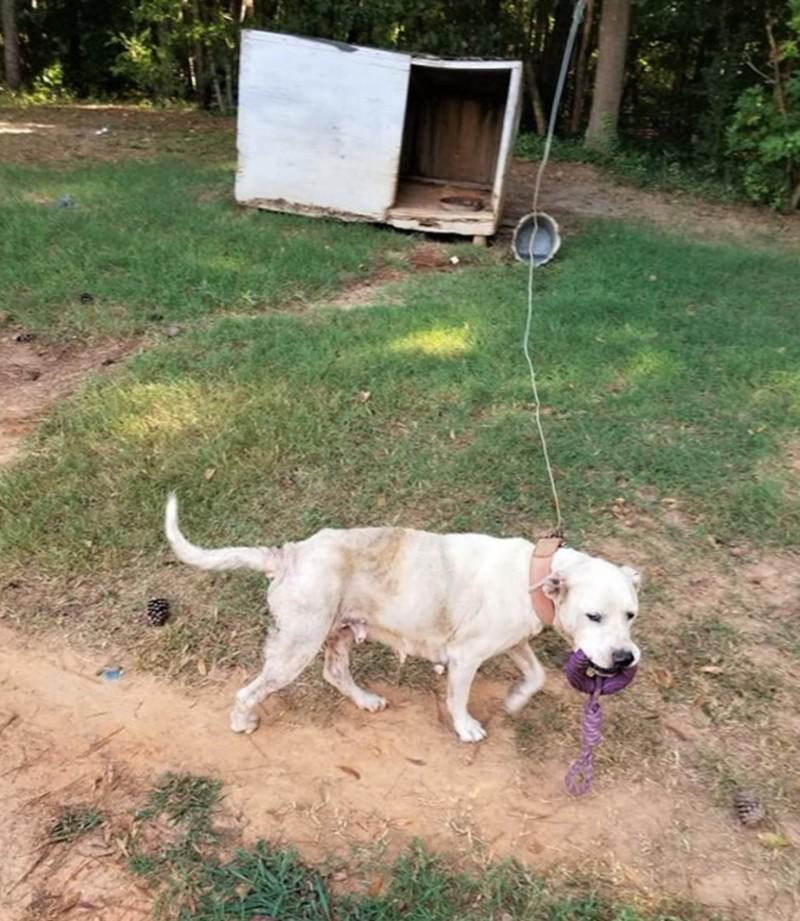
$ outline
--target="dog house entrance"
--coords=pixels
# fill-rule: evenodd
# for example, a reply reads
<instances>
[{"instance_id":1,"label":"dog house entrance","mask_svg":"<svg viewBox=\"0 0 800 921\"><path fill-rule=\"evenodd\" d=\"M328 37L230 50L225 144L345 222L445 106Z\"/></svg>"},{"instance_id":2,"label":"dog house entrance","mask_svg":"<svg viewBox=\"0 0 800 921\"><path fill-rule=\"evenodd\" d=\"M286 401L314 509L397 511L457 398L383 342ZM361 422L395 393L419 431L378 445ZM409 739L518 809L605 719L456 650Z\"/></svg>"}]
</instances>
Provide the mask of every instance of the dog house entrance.
<instances>
[{"instance_id":1,"label":"dog house entrance","mask_svg":"<svg viewBox=\"0 0 800 921\"><path fill-rule=\"evenodd\" d=\"M501 147L508 110L511 73L509 69L489 69L484 66L448 66L442 61L423 62L415 61L411 68L395 201L388 214L388 222L397 226L415 227L442 232L464 232L465 223L475 235L492 232L497 202L497 177L503 170Z\"/></svg>"}]
</instances>

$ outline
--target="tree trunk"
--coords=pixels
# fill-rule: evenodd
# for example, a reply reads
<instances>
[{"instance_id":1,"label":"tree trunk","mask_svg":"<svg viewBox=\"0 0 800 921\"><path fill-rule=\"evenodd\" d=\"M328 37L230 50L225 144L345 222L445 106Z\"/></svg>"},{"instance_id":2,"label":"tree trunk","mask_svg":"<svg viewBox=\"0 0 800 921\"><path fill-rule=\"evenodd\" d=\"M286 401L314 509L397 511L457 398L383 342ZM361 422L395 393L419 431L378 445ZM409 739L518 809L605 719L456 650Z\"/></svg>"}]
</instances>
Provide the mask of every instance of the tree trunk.
<instances>
[{"instance_id":1,"label":"tree trunk","mask_svg":"<svg viewBox=\"0 0 800 921\"><path fill-rule=\"evenodd\" d=\"M544 137L547 131L547 122L535 72L531 61L526 61L524 65L524 71L527 87L531 100L535 131L540 137Z\"/></svg>"},{"instance_id":2,"label":"tree trunk","mask_svg":"<svg viewBox=\"0 0 800 921\"><path fill-rule=\"evenodd\" d=\"M598 58L590 118L585 140L587 147L598 150L607 150L616 139L618 120L624 81L626 53L630 22L631 0L604 0L600 22Z\"/></svg>"},{"instance_id":3,"label":"tree trunk","mask_svg":"<svg viewBox=\"0 0 800 921\"><path fill-rule=\"evenodd\" d=\"M577 134L580 129L583 116L586 94L585 90L587 74L590 43L593 24L594 0L588 0L585 12L580 45L575 71L575 83L573 105L571 116L570 127L573 134Z\"/></svg>"},{"instance_id":4,"label":"tree trunk","mask_svg":"<svg viewBox=\"0 0 800 921\"><path fill-rule=\"evenodd\" d=\"M5 81L11 91L17 91L21 85L21 76L19 42L16 24L15 5L15 0L0 0L0 12L2 28L4 56Z\"/></svg>"}]
</instances>

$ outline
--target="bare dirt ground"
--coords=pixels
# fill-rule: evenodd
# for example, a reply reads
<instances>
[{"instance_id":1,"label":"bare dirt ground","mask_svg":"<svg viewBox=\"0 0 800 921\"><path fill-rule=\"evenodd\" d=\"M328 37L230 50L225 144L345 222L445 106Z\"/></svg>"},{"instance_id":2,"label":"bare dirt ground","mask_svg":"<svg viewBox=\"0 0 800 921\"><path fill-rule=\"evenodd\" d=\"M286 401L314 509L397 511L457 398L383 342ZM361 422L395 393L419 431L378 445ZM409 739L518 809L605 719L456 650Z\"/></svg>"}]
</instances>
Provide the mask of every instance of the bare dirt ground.
<instances>
[{"instance_id":1,"label":"bare dirt ground","mask_svg":"<svg viewBox=\"0 0 800 921\"><path fill-rule=\"evenodd\" d=\"M95 106L44 106L32 108L0 108L0 162L70 167L82 164L127 159L142 159L165 153L195 153L205 156L219 154L233 156L233 119L207 116L189 110L175 109L156 110L129 106L99 105Z\"/></svg>"},{"instance_id":2,"label":"bare dirt ground","mask_svg":"<svg viewBox=\"0 0 800 921\"><path fill-rule=\"evenodd\" d=\"M593 218L614 218L651 224L662 230L705 240L730 241L752 245L793 247L800 244L800 217L781 215L762 208L740 204L717 203L703 200L685 193L643 189L620 182L602 170L589 164L552 162L547 166L540 193L539 208L549 213L568 231L574 227L576 219ZM512 165L503 223L506 231L532 209L532 193L538 164L517 160Z\"/></svg>"},{"instance_id":3,"label":"bare dirt ground","mask_svg":"<svg viewBox=\"0 0 800 921\"><path fill-rule=\"evenodd\" d=\"M798 725L792 656L762 642L768 630L782 638L783 624L796 615L800 570L793 556L764 561L745 548L713 550L713 573L704 559L692 567L640 546L651 521L629 521L621 507L621 528L630 529L643 567L663 595L646 600L652 623L662 623L662 636L678 630L669 599L689 591L697 617L734 611L751 660L784 681L780 737L754 701L750 721L711 723L706 715L735 695L718 684L735 665L716 659L696 681L695 695L663 703L682 680L677 671L654 665L622 699L609 702L607 738L594 792L579 802L565 795L561 779L578 742L579 702L552 673L543 699L527 710L528 741L521 746L519 727L501 714L506 685L486 676L475 682L474 711L489 727L490 740L475 748L458 743L443 714L440 680L428 689L371 681L392 703L384 714L365 715L345 702L330 705L323 720L315 717L302 693L282 695L266 704L262 728L252 737L234 737L227 729L227 707L244 674L213 669L190 691L136 671L122 650L89 653L81 643L0 629L0 792L5 821L0 824L0 918L96 918L111 921L148 917L152 900L124 868L132 815L156 777L166 770L213 774L224 782L230 823L246 843L260 837L296 845L312 861L337 853L359 887L359 856L393 856L415 836L472 864L509 855L545 872L595 874L625 897L677 897L760 921L793 921L800 918L795 860L800 841L800 818L781 804L799 802L796 769ZM184 112L105 107L0 110L0 159L61 166L170 153L233 158L232 122ZM719 205L622 186L589 165L553 163L547 175L540 204L569 228L592 216L637 219L693 236L795 245L800 239L799 222L742 206ZM7 324L0 331L0 463L21 459L20 442L53 403L127 353L131 346L21 343ZM766 783L771 772L778 778L766 826L751 830L737 826L729 797L737 775L726 759L730 753ZM49 843L48 831L64 807L95 803L109 818L107 825L70 845ZM512 170L508 222L528 211L534 165L518 162ZM336 306L365 306L402 275L389 266L371 281L343 293ZM451 270L447 250L429 243L410 262L414 271ZM34 586L0 587L10 605L51 604L45 590L38 592ZM106 684L96 673L115 659L128 665L121 681ZM630 557L631 545L590 548L618 558ZM563 723L545 728L541 714L563 713ZM198 582L194 597L210 605L208 585ZM691 669L696 648L676 647ZM677 531L691 527L676 510L671 525Z\"/></svg>"},{"instance_id":4,"label":"bare dirt ground","mask_svg":"<svg viewBox=\"0 0 800 921\"><path fill-rule=\"evenodd\" d=\"M731 817L675 790L679 780L619 782L599 777L595 792L583 800L570 799L561 787L565 761L546 756L534 767L518 756L509 724L500 715L505 686L485 679L476 683L474 711L488 722L491 740L477 747L460 744L447 725L438 695L379 685L392 704L385 713L370 716L343 704L324 728L276 698L265 706L262 727L252 737L232 736L225 725L235 681L213 677L189 694L146 675L125 673L119 682L105 683L96 674L106 662L39 639L26 641L5 629L0 634L0 796L7 806L0 832L0 884L9 918L24 918L45 904L73 918L129 919L145 916L150 898L123 869L132 815L149 783L162 771L186 771L220 777L225 783L229 820L247 843L257 837L293 844L312 860L335 854L353 864L353 856L390 857L418 836L434 848L461 855L467 865L509 855L542 870L601 874L622 890L692 899L715 908L735 907L756 919L798 918L791 894L774 889L769 850L754 861L752 843ZM96 804L110 819L108 827L72 844L47 845L47 832L65 806ZM676 736L672 745L677 773L687 744ZM551 677L549 693L566 696L570 693Z\"/></svg>"},{"instance_id":5,"label":"bare dirt ground","mask_svg":"<svg viewBox=\"0 0 800 921\"><path fill-rule=\"evenodd\" d=\"M48 344L24 340L24 331L0 330L0 465L14 460L18 455L22 439L31 433L48 408L76 388L91 373L107 369L125 357L132 349L132 344L108 343L87 346L74 343Z\"/></svg>"}]
</instances>

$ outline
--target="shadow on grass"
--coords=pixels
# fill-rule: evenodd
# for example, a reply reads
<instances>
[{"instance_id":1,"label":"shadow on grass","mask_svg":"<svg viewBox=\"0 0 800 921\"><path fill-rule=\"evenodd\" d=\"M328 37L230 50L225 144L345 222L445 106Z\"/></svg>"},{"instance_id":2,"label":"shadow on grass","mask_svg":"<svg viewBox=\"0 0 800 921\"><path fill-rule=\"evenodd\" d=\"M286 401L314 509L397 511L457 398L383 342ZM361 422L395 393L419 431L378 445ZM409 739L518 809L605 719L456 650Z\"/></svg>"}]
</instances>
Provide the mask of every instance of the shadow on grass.
<instances>
[{"instance_id":1,"label":"shadow on grass","mask_svg":"<svg viewBox=\"0 0 800 921\"><path fill-rule=\"evenodd\" d=\"M395 523L429 528L532 533L549 522L549 499L530 413L529 385L520 352L525 279L518 267L498 266L415 280L405 288L405 307L291 317L224 318L132 360L118 377L88 387L44 424L34 455L0 481L0 543L6 563L36 560L41 565L82 571L162 548L161 513L166 491L176 488L182 499L187 532L200 543L279 542L321 527ZM562 261L538 276L534 341L551 452L571 532L602 533L618 497L649 514L664 498L682 510L687 526L729 540L746 533L754 542L800 543L800 504L782 454L800 418L799 347L794 299L800 282L800 266L788 258L696 244L604 223L572 244Z\"/></svg>"}]
</instances>

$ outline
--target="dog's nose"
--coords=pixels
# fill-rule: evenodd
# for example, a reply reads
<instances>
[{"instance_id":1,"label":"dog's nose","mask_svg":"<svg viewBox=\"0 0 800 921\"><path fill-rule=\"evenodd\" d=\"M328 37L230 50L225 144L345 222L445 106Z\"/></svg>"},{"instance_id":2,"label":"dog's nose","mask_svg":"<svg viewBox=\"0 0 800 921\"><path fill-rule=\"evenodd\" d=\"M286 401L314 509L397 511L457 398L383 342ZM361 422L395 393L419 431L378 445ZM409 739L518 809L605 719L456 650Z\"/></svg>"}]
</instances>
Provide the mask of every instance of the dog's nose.
<instances>
[{"instance_id":1,"label":"dog's nose","mask_svg":"<svg viewBox=\"0 0 800 921\"><path fill-rule=\"evenodd\" d=\"M634 662L634 654L628 650L619 649L614 651L612 654L612 663L615 668L623 669L629 666Z\"/></svg>"}]
</instances>

